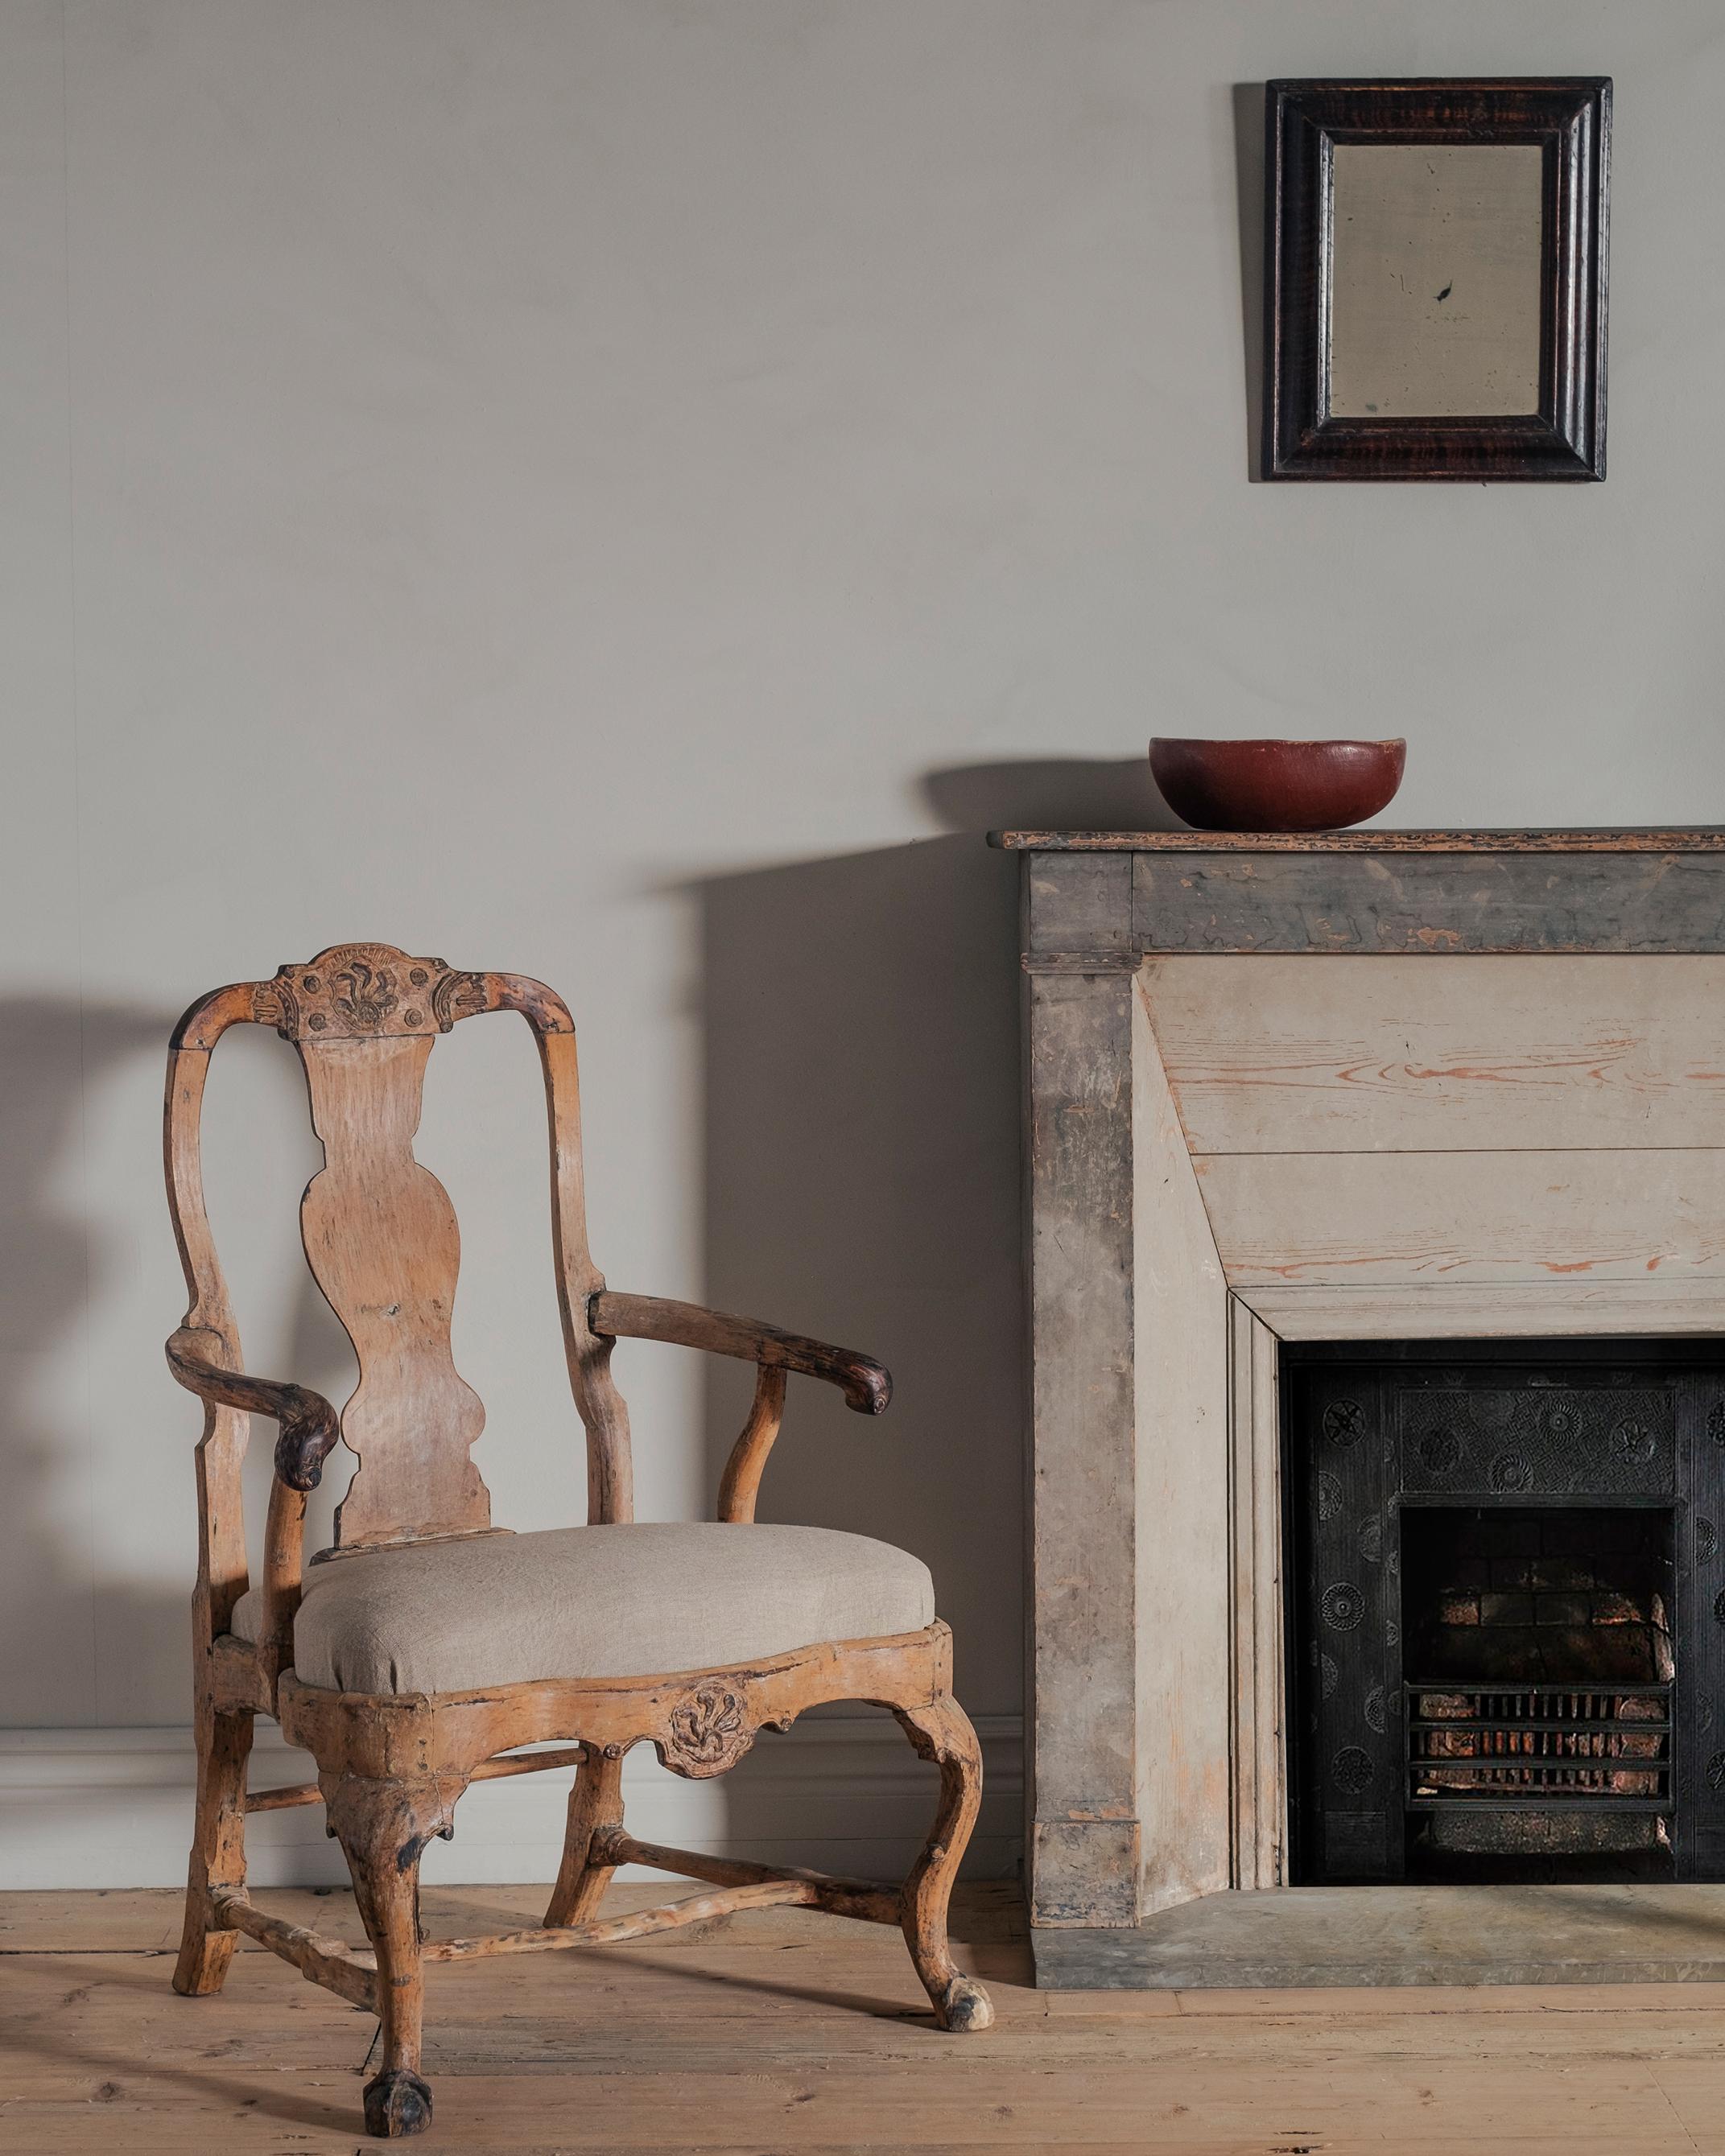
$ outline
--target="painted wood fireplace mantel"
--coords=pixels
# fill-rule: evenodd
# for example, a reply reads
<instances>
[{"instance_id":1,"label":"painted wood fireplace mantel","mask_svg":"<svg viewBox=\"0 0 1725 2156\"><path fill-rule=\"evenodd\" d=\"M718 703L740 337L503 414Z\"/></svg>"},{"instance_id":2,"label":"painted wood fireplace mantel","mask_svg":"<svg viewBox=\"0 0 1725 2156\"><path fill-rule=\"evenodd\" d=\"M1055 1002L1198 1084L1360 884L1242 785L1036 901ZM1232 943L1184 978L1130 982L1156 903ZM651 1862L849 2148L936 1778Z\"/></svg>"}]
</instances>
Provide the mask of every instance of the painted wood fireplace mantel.
<instances>
[{"instance_id":1,"label":"painted wood fireplace mantel","mask_svg":"<svg viewBox=\"0 0 1725 2156\"><path fill-rule=\"evenodd\" d=\"M1200 1895L1281 1885L1285 1818L1277 1361L1280 1340L1725 1332L1725 830L1351 833L1309 837L1003 832L991 843L1022 854L1029 1124L1033 1729L1029 1831L1033 1922L1040 1930L1118 1930Z\"/></svg>"}]
</instances>

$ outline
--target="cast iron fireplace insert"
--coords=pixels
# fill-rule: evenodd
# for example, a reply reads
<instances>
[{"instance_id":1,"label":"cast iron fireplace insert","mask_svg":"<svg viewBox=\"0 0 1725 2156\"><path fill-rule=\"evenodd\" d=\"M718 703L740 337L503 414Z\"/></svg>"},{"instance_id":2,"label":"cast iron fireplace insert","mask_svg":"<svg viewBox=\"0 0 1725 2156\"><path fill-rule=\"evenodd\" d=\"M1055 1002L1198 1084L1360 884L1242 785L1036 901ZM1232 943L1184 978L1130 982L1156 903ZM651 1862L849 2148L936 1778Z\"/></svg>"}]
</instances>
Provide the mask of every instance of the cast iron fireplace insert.
<instances>
[{"instance_id":1,"label":"cast iron fireplace insert","mask_svg":"<svg viewBox=\"0 0 1725 2156\"><path fill-rule=\"evenodd\" d=\"M1399 1880L1725 1879L1725 1350L1711 1342L1612 1341L1286 1344L1283 1368L1291 1879L1296 1885Z\"/></svg>"}]
</instances>

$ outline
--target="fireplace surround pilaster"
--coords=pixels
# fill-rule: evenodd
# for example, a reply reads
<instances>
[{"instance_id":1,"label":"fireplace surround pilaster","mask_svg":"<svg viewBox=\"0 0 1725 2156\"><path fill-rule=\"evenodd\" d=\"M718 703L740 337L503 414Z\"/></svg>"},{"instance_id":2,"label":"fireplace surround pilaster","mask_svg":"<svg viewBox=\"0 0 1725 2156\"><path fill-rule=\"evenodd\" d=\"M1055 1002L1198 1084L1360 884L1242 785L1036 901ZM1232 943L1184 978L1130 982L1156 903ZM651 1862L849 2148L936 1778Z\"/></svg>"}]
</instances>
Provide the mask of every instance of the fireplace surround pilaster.
<instances>
[{"instance_id":1,"label":"fireplace surround pilaster","mask_svg":"<svg viewBox=\"0 0 1725 2156\"><path fill-rule=\"evenodd\" d=\"M993 842L1023 854L1031 1377L1032 1713L1028 1832L1033 1923L1040 1933L1124 1931L1194 1897L1281 1885L1287 1813L1277 1363L1281 1341L1701 1334L1725 1326L1725 832L1345 833L1310 838L1005 832Z\"/></svg>"}]
</instances>

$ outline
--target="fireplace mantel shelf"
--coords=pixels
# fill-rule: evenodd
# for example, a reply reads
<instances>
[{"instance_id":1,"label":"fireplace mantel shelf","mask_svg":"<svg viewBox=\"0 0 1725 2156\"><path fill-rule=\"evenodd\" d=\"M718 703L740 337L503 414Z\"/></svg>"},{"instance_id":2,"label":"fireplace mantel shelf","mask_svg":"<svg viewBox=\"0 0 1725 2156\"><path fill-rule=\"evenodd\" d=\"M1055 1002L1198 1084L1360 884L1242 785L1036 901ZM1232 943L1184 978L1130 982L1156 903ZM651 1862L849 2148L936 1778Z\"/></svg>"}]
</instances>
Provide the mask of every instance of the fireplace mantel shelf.
<instances>
[{"instance_id":1,"label":"fireplace mantel shelf","mask_svg":"<svg viewBox=\"0 0 1725 2156\"><path fill-rule=\"evenodd\" d=\"M1707 854L1725 853L1725 826L1689 829L1647 829L1425 830L1373 829L1310 833L1251 833L1208 832L1192 829L1163 831L1004 830L989 834L989 844L1008 851L1317 854Z\"/></svg>"},{"instance_id":2,"label":"fireplace mantel shelf","mask_svg":"<svg viewBox=\"0 0 1725 2156\"><path fill-rule=\"evenodd\" d=\"M1175 953L1565 954L1725 953L1725 829L1649 831L1358 831L1311 834L1007 831L992 841L1026 862L1024 963L1029 973L1134 971L1146 958Z\"/></svg>"}]
</instances>

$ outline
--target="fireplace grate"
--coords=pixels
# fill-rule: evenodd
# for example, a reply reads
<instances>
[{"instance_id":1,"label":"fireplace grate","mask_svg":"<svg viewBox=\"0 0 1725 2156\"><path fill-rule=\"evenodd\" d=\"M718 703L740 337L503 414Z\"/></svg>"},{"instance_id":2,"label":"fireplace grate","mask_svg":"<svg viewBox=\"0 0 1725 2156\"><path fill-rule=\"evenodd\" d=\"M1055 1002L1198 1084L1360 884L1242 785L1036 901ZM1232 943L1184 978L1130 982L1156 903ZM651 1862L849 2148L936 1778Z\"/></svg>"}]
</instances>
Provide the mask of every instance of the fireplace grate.
<instances>
[{"instance_id":1,"label":"fireplace grate","mask_svg":"<svg viewBox=\"0 0 1725 2156\"><path fill-rule=\"evenodd\" d=\"M1671 1809L1671 1682L1585 1688L1568 1685L1468 1689L1445 1683L1409 1683L1405 1688L1409 1811L1434 1812L1464 1804L1471 1810L1495 1811L1574 1810L1666 1813Z\"/></svg>"}]
</instances>

